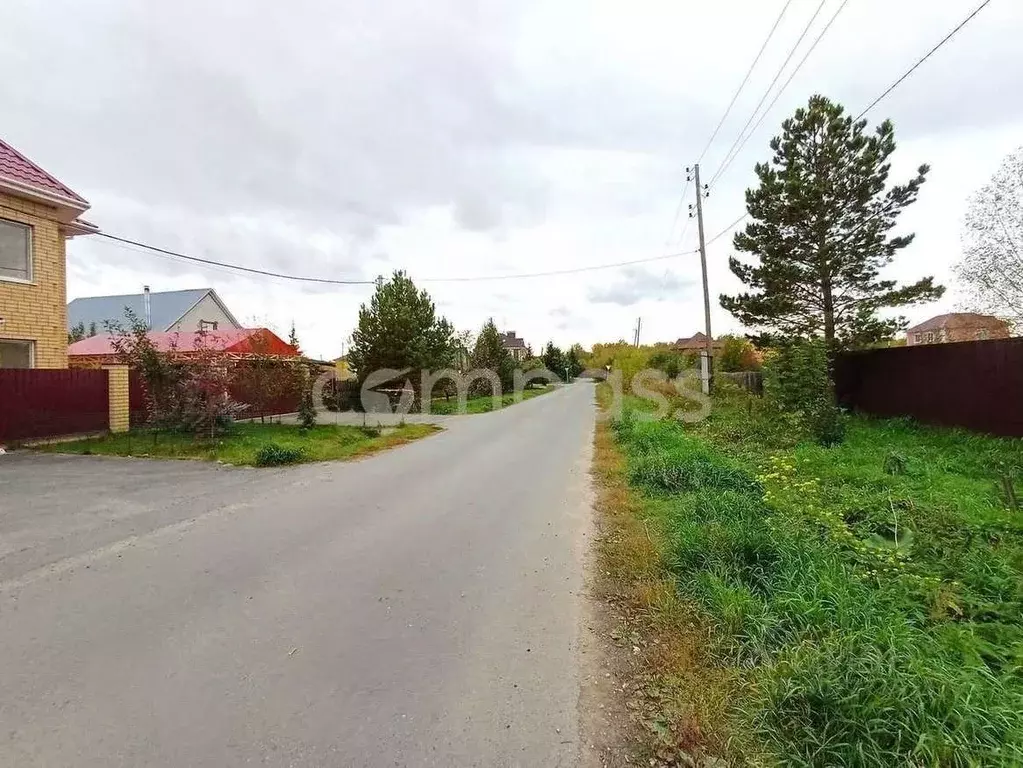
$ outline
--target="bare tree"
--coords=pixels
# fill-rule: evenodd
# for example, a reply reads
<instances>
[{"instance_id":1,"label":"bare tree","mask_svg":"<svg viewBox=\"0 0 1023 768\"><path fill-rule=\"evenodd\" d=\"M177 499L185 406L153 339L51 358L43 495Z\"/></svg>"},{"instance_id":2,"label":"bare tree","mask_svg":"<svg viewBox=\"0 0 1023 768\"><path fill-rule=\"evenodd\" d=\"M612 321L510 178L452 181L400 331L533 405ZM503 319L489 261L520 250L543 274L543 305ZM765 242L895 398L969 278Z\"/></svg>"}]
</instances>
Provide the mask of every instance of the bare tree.
<instances>
[{"instance_id":1,"label":"bare tree","mask_svg":"<svg viewBox=\"0 0 1023 768\"><path fill-rule=\"evenodd\" d=\"M955 272L967 294L966 307L971 310L999 316L1009 321L1018 329L1023 327L1023 146L1006 157L990 181L971 198L962 235L964 258L955 266Z\"/></svg>"}]
</instances>

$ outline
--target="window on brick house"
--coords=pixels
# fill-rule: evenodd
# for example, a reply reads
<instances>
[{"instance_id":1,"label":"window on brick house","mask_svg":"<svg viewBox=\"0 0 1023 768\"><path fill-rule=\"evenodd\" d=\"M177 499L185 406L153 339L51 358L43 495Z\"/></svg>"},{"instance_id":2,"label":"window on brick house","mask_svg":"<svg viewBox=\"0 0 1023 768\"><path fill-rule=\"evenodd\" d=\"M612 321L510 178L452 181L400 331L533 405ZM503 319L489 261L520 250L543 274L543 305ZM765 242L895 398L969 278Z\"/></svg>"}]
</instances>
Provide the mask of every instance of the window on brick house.
<instances>
[{"instance_id":1,"label":"window on brick house","mask_svg":"<svg viewBox=\"0 0 1023 768\"><path fill-rule=\"evenodd\" d=\"M914 343L918 344L922 343L922 334L921 332L917 332L915 333L914 334Z\"/></svg>"},{"instance_id":2,"label":"window on brick house","mask_svg":"<svg viewBox=\"0 0 1023 768\"><path fill-rule=\"evenodd\" d=\"M17 368L32 368L34 360L33 341L20 341L0 339L0 369Z\"/></svg>"},{"instance_id":3,"label":"window on brick house","mask_svg":"<svg viewBox=\"0 0 1023 768\"><path fill-rule=\"evenodd\" d=\"M935 334L932 330L925 333L925 339L926 343L935 343Z\"/></svg>"},{"instance_id":4,"label":"window on brick house","mask_svg":"<svg viewBox=\"0 0 1023 768\"><path fill-rule=\"evenodd\" d=\"M5 220L0 220L0 280L32 281L31 237L31 227L22 224Z\"/></svg>"}]
</instances>

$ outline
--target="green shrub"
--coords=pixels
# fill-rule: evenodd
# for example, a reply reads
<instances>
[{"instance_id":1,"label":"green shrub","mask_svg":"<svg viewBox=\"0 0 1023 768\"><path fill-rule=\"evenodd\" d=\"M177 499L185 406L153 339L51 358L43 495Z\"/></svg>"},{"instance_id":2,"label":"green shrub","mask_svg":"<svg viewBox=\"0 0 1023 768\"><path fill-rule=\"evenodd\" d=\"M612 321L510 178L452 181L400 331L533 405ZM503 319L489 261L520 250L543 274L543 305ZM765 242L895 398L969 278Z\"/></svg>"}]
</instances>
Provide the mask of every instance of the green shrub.
<instances>
[{"instance_id":1,"label":"green shrub","mask_svg":"<svg viewBox=\"0 0 1023 768\"><path fill-rule=\"evenodd\" d=\"M262 445L256 453L255 466L262 467L276 466L296 463L302 460L303 456L303 451L299 448L283 446L273 442Z\"/></svg>"},{"instance_id":2,"label":"green shrub","mask_svg":"<svg viewBox=\"0 0 1023 768\"><path fill-rule=\"evenodd\" d=\"M764 397L769 403L782 412L798 415L805 429L821 444L827 446L839 444L844 439L847 419L838 407L831 378L827 348L822 340L802 340L783 346L764 366Z\"/></svg>"},{"instance_id":3,"label":"green shrub","mask_svg":"<svg viewBox=\"0 0 1023 768\"><path fill-rule=\"evenodd\" d=\"M307 430L312 428L316 423L317 415L313 400L311 389L306 387L303 391L300 401L298 412L298 417L301 424Z\"/></svg>"}]
</instances>

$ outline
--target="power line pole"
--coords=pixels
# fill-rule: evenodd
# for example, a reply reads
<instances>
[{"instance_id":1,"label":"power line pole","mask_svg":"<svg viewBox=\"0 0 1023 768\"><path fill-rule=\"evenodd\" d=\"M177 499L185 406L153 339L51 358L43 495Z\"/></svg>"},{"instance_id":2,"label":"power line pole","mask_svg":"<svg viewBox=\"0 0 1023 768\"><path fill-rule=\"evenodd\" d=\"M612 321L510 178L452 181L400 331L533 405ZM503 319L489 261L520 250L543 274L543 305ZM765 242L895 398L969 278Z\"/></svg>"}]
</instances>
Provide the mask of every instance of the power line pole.
<instances>
[{"instance_id":1,"label":"power line pole","mask_svg":"<svg viewBox=\"0 0 1023 768\"><path fill-rule=\"evenodd\" d=\"M640 316L637 320L637 325L634 331L634 346L640 346L640 342L642 323L642 319Z\"/></svg>"},{"instance_id":2,"label":"power line pole","mask_svg":"<svg viewBox=\"0 0 1023 768\"><path fill-rule=\"evenodd\" d=\"M696 191L696 216L698 225L699 247L701 262L705 316L706 347L705 351L706 369L704 377L704 394L709 394L713 372L713 348L707 264L702 199L708 195L707 187L700 184L700 167L698 162L693 168L693 173ZM692 214L693 205L690 205L690 217Z\"/></svg>"}]
</instances>

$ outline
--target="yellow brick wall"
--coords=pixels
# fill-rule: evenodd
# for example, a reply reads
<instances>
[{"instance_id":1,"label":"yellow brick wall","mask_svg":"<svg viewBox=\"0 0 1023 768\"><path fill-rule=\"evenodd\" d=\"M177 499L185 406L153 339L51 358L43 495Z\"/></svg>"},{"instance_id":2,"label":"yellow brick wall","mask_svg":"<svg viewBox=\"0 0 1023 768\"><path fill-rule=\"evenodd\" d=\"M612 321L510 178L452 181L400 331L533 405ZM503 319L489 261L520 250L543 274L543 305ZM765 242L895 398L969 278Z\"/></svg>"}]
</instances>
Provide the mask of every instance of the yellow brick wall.
<instances>
[{"instance_id":1,"label":"yellow brick wall","mask_svg":"<svg viewBox=\"0 0 1023 768\"><path fill-rule=\"evenodd\" d=\"M56 212L51 208L0 193L0 218L32 226L32 248L33 264L31 285L0 280L0 317L5 318L0 328L0 338L31 340L35 342L35 365L39 368L67 368L66 273L65 238L58 224L53 219Z\"/></svg>"},{"instance_id":2,"label":"yellow brick wall","mask_svg":"<svg viewBox=\"0 0 1023 768\"><path fill-rule=\"evenodd\" d=\"M128 431L130 426L129 377L129 370L127 366L121 365L102 366L108 373L109 415L109 430L113 433Z\"/></svg>"}]
</instances>

